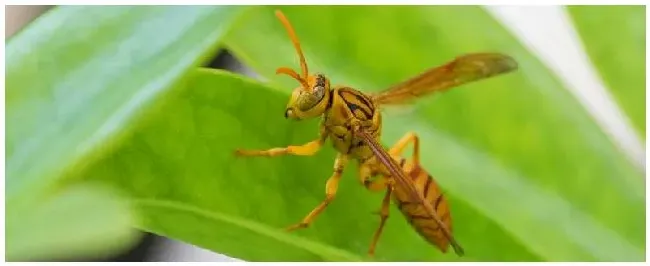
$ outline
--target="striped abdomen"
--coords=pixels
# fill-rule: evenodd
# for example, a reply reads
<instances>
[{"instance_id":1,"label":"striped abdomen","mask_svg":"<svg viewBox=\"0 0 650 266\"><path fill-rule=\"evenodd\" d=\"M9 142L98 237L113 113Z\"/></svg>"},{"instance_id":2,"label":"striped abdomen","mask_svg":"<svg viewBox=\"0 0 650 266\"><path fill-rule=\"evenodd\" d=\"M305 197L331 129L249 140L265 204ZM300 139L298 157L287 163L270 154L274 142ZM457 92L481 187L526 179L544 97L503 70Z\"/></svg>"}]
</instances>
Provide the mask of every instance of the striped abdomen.
<instances>
[{"instance_id":1,"label":"striped abdomen","mask_svg":"<svg viewBox=\"0 0 650 266\"><path fill-rule=\"evenodd\" d=\"M450 243L435 220L429 217L423 205L412 202L408 193L398 186L395 189L393 199L402 213L404 214L408 221L420 235L428 241L436 246L445 254ZM397 158L403 170L416 186L417 190L430 204L434 209L434 211L453 235L452 223L449 206L438 185L432 177L421 167L410 162L406 162L404 158Z\"/></svg>"}]
</instances>

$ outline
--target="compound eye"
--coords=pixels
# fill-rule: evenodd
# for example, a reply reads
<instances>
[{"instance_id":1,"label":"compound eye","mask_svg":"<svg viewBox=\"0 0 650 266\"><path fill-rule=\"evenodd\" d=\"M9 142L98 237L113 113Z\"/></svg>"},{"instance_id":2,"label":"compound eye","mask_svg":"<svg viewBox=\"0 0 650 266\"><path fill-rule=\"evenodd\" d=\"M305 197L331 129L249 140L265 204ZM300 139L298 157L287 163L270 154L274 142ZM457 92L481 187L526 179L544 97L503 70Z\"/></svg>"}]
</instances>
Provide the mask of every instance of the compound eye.
<instances>
[{"instance_id":1,"label":"compound eye","mask_svg":"<svg viewBox=\"0 0 650 266\"><path fill-rule=\"evenodd\" d=\"M313 97L313 94L303 93L300 98L298 102L298 107L299 107L301 111L306 111L313 107L318 101Z\"/></svg>"},{"instance_id":2,"label":"compound eye","mask_svg":"<svg viewBox=\"0 0 650 266\"><path fill-rule=\"evenodd\" d=\"M325 88L322 86L316 86L313 91L312 96L318 100L322 99L323 95L324 97Z\"/></svg>"},{"instance_id":3,"label":"compound eye","mask_svg":"<svg viewBox=\"0 0 650 266\"><path fill-rule=\"evenodd\" d=\"M306 111L312 108L318 104L324 97L326 92L326 80L322 75L318 75L315 83L311 91L305 92L307 91L301 91L298 100L298 106L301 111Z\"/></svg>"}]
</instances>

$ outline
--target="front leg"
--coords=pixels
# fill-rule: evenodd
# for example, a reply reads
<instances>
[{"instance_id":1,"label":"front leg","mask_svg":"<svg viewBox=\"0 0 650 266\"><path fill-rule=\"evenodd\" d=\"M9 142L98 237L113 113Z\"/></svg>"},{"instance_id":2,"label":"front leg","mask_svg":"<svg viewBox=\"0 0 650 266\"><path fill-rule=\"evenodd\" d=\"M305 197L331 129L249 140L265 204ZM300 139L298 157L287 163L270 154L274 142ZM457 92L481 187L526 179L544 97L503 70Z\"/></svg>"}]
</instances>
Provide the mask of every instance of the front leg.
<instances>
[{"instance_id":1,"label":"front leg","mask_svg":"<svg viewBox=\"0 0 650 266\"><path fill-rule=\"evenodd\" d=\"M314 154L319 151L322 146L324 141L318 139L299 146L293 146L273 148L266 150L245 150L239 149L235 151L235 154L239 156L267 156L271 157L290 154L293 155L306 156L310 156Z\"/></svg>"},{"instance_id":2,"label":"front leg","mask_svg":"<svg viewBox=\"0 0 650 266\"><path fill-rule=\"evenodd\" d=\"M266 156L271 157L290 154L292 155L305 156L309 156L313 155L320 150L327 138L327 131L322 123L320 129L320 134L319 139L311 141L305 144L301 145L294 145L286 147L281 147L273 148L265 150L249 150L237 149L234 153L238 156Z\"/></svg>"},{"instance_id":3,"label":"front leg","mask_svg":"<svg viewBox=\"0 0 650 266\"><path fill-rule=\"evenodd\" d=\"M332 202L336 195L338 188L339 181L347 164L349 159L346 155L339 153L335 160L333 173L326 183L326 195L325 199L306 216L305 216L301 222L290 226L285 230L292 231L308 227L315 220L317 216L323 212L328 205Z\"/></svg>"}]
</instances>

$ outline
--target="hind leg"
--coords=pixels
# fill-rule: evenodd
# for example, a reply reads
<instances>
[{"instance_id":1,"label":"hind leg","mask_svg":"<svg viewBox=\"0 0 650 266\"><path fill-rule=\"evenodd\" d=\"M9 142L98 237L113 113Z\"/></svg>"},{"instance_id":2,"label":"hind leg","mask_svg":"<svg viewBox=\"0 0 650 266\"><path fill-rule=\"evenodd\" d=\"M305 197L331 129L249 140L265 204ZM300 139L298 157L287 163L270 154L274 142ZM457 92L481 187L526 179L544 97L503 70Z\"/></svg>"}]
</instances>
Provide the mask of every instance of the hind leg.
<instances>
[{"instance_id":1,"label":"hind leg","mask_svg":"<svg viewBox=\"0 0 650 266\"><path fill-rule=\"evenodd\" d=\"M385 195L382 202L381 208L379 212L380 220L380 224L377 230L375 231L368 253L369 256L374 256L375 249L378 241L383 231L384 226L389 216L389 212L391 195L393 189L392 186L387 186Z\"/></svg>"},{"instance_id":2,"label":"hind leg","mask_svg":"<svg viewBox=\"0 0 650 266\"><path fill-rule=\"evenodd\" d=\"M383 199L381 208L378 214L380 215L380 224L378 228L375 232L368 252L369 256L374 256L375 249L381 235L386 222L389 216L389 212L391 196L393 189L393 182L392 178L386 178L385 176L381 176L374 180L370 180L372 169L368 164L362 164L359 169L359 176L361 181L368 190L375 191L386 189L386 192ZM419 161L419 140L416 134L412 132L410 132L400 139L389 151L390 156L398 157L403 151L409 143L413 142L414 147L413 154L413 162L418 165Z\"/></svg>"},{"instance_id":3,"label":"hind leg","mask_svg":"<svg viewBox=\"0 0 650 266\"><path fill-rule=\"evenodd\" d=\"M392 146L389 152L392 156L399 156L410 142L413 142L413 150L412 159L415 164L419 164L419 154L420 156L419 147L419 139L417 135L413 132L409 132L399 140L396 144Z\"/></svg>"},{"instance_id":4,"label":"hind leg","mask_svg":"<svg viewBox=\"0 0 650 266\"><path fill-rule=\"evenodd\" d=\"M385 190L385 193L380 210L378 212L374 212L380 216L380 223L378 228L375 232L369 248L368 255L372 257L374 254L377 243L380 237L387 219L388 219L389 215L389 211L391 195L393 189L391 179L381 176L371 181L372 169L369 164L361 164L359 167L359 176L360 180L367 189L371 191L378 191Z\"/></svg>"}]
</instances>

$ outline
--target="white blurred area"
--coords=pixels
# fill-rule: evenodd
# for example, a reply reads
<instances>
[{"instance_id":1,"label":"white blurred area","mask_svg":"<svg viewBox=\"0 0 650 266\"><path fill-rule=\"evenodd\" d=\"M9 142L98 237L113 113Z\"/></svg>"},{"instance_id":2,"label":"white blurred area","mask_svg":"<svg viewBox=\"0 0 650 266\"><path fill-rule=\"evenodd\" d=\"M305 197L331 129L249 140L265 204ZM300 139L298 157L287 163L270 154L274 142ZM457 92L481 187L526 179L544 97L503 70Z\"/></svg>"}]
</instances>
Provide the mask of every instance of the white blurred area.
<instances>
[{"instance_id":1,"label":"white blurred area","mask_svg":"<svg viewBox=\"0 0 650 266\"><path fill-rule=\"evenodd\" d=\"M538 56L571 91L609 136L625 153L635 164L645 172L645 146L632 126L628 118L618 106L607 89L589 58L566 10L558 6L487 6L486 9L507 28L534 54Z\"/></svg>"},{"instance_id":2,"label":"white blurred area","mask_svg":"<svg viewBox=\"0 0 650 266\"><path fill-rule=\"evenodd\" d=\"M241 262L241 260L220 254L198 247L178 241L169 239L165 239L162 243L157 244L152 248L151 253L147 259L149 262Z\"/></svg>"},{"instance_id":3,"label":"white blurred area","mask_svg":"<svg viewBox=\"0 0 650 266\"><path fill-rule=\"evenodd\" d=\"M486 10L491 14L515 35L530 51L538 56L561 80L592 115L597 122L640 169L645 172L645 145L636 133L627 118L617 105L611 96L590 62L568 15L562 7L554 6L486 6ZM185 262L222 261L238 261L232 258L174 240L165 239L162 243L153 246L148 261ZM48 8L41 6L6 6L5 12L6 18L5 39ZM234 66L243 73L247 75L256 76L251 71L241 66Z\"/></svg>"}]
</instances>

